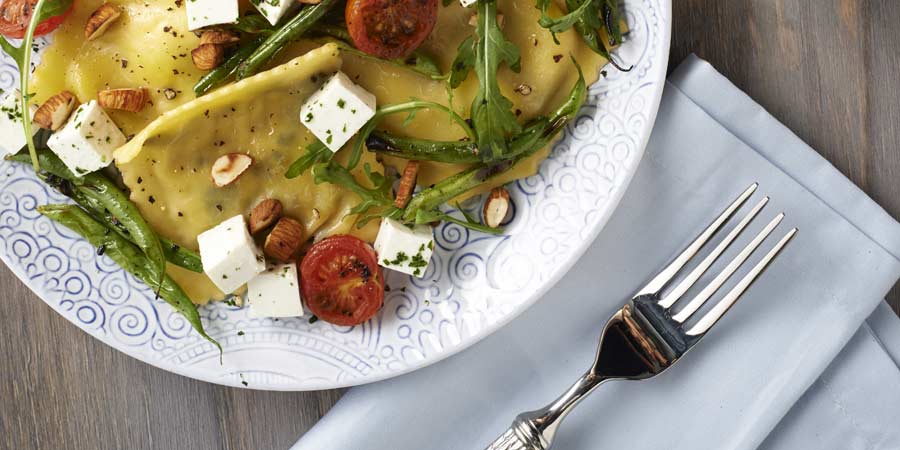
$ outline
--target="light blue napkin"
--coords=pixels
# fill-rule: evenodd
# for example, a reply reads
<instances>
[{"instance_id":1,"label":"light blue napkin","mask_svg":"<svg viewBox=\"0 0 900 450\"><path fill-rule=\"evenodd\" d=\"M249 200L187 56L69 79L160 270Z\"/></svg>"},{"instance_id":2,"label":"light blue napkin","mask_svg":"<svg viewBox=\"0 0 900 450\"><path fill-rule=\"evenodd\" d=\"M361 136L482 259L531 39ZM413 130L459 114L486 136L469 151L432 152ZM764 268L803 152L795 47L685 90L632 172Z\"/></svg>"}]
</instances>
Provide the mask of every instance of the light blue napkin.
<instances>
[{"instance_id":1,"label":"light blue napkin","mask_svg":"<svg viewBox=\"0 0 900 450\"><path fill-rule=\"evenodd\" d=\"M776 235L799 226L798 236L710 335L675 367L653 380L605 384L575 410L559 431L555 449L755 449L761 445L770 450L838 448L898 449L900 429L880 426L900 414L900 375L891 353L875 340L899 329L884 310L869 319L887 332L863 324L900 274L900 225L813 151L702 60L691 57L670 78L647 153L617 212L586 255L548 295L508 326L463 353L403 377L351 390L294 448L298 450L423 449L481 449L503 431L517 413L544 405L566 389L590 364L604 320L697 234L719 210L753 181L761 183L756 199L768 194L773 200L724 260L728 259L773 216L782 210L788 215ZM817 434L830 447L803 437L841 418L854 436ZM872 397L884 400L872 407Z\"/></svg>"}]
</instances>

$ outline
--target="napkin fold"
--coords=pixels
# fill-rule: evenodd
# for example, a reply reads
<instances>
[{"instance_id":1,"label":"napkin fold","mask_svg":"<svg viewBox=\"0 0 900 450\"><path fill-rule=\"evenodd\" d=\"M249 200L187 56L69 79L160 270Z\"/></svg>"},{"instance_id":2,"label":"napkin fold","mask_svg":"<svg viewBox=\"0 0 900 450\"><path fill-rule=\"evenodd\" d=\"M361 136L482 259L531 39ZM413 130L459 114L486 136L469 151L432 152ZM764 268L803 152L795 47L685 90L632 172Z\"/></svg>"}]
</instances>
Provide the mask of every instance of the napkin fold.
<instances>
[{"instance_id":1,"label":"napkin fold","mask_svg":"<svg viewBox=\"0 0 900 450\"><path fill-rule=\"evenodd\" d=\"M578 264L539 302L506 327L459 355L402 377L353 389L295 446L294 450L331 449L481 449L503 431L517 413L544 405L566 389L590 364L604 321L693 238L728 203L752 181L761 185L749 204L768 194L772 201L710 273L715 273L778 212L785 211L786 219L752 259L757 260L788 228L799 227L797 236L710 335L670 370L650 381L608 383L583 402L562 426L555 445L559 449L744 449L898 448L896 431L882 431L878 421L898 417L900 402L900 374L893 354L878 341L900 329L883 310L867 319L900 275L900 225L829 164L706 63L692 56L670 77L646 155L613 218ZM861 445L829 447L802 441L807 432L824 427L842 417ZM882 395L884 400L867 416L868 395ZM819 414L823 404L834 414Z\"/></svg>"}]
</instances>

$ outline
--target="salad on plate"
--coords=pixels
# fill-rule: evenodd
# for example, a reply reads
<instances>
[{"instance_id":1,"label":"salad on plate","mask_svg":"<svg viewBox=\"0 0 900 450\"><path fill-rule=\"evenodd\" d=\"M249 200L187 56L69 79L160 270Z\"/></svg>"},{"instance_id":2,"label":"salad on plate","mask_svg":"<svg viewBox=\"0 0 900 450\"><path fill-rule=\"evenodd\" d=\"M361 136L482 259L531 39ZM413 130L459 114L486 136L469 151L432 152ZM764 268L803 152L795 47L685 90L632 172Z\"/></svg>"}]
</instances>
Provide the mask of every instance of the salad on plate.
<instances>
[{"instance_id":1,"label":"salad on plate","mask_svg":"<svg viewBox=\"0 0 900 450\"><path fill-rule=\"evenodd\" d=\"M9 160L32 166L40 179L73 201L37 207L41 214L75 232L146 285L188 320L198 334L218 345L205 331L196 307L215 300L245 305L253 317L292 317L308 315L336 325L351 326L368 321L384 305L385 269L427 279L434 246L433 225L448 221L481 233L501 234L512 206L505 184L534 174L563 129L573 120L586 99L588 85L610 70L629 70L611 56L628 28L613 0L537 0L535 4L514 0L109 0L0 0L0 46L20 66L21 86L0 97L0 148ZM480 218L458 207L460 201L485 193ZM35 58L36 37L43 35L41 49Z\"/></svg>"}]
</instances>

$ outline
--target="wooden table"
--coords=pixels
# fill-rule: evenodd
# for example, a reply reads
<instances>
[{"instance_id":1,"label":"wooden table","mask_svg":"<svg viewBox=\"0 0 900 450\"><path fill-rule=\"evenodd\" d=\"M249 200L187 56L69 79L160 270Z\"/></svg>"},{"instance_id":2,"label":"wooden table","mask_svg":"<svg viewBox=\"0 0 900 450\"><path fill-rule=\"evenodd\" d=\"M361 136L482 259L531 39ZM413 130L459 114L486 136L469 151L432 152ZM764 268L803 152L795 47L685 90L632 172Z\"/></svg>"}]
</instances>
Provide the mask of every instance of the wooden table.
<instances>
[{"instance_id":1,"label":"wooden table","mask_svg":"<svg viewBox=\"0 0 900 450\"><path fill-rule=\"evenodd\" d=\"M219 387L163 372L107 347L70 324L35 297L3 265L0 276L3 305L0 318L0 449L286 449L319 419L339 397L342 391L307 393L266 393ZM890 0L675 0L673 47L670 60L672 68L692 51L709 61L848 176L896 218L900 218L900 85L897 70L900 66L900 2ZM896 287L889 298L895 310L900 310L900 291Z\"/></svg>"}]
</instances>

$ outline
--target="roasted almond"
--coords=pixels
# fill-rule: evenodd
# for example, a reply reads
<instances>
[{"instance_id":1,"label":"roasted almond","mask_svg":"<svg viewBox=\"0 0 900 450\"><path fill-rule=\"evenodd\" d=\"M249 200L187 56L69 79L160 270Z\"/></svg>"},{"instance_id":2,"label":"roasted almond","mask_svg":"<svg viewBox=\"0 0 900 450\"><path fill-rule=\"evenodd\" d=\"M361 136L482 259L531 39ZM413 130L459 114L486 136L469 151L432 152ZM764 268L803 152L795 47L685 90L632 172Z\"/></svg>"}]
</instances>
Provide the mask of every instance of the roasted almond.
<instances>
[{"instance_id":1,"label":"roasted almond","mask_svg":"<svg viewBox=\"0 0 900 450\"><path fill-rule=\"evenodd\" d=\"M283 207L280 201L273 199L265 199L254 207L250 214L249 227L251 234L256 234L268 228L281 218Z\"/></svg>"},{"instance_id":2,"label":"roasted almond","mask_svg":"<svg viewBox=\"0 0 900 450\"><path fill-rule=\"evenodd\" d=\"M510 203L510 197L508 191L502 187L497 187L492 190L485 202L483 210L483 220L484 224L492 228L497 228L502 224L508 214Z\"/></svg>"},{"instance_id":3,"label":"roasted almond","mask_svg":"<svg viewBox=\"0 0 900 450\"><path fill-rule=\"evenodd\" d=\"M145 88L126 88L122 89L111 89L98 92L97 100L99 105L104 108L134 112L140 112L146 105L150 99L149 91Z\"/></svg>"},{"instance_id":4,"label":"roasted almond","mask_svg":"<svg viewBox=\"0 0 900 450\"><path fill-rule=\"evenodd\" d=\"M89 17L85 27L85 38L90 41L95 39L104 34L113 23L120 18L122 11L119 7L108 3L105 3L96 10Z\"/></svg>"},{"instance_id":5,"label":"roasted almond","mask_svg":"<svg viewBox=\"0 0 900 450\"><path fill-rule=\"evenodd\" d=\"M78 102L74 95L68 91L64 91L51 97L42 104L37 110L34 115L34 121L42 128L55 131L62 127L66 122Z\"/></svg>"},{"instance_id":6,"label":"roasted almond","mask_svg":"<svg viewBox=\"0 0 900 450\"><path fill-rule=\"evenodd\" d=\"M237 180L254 162L253 158L248 155L241 153L230 153L225 155L220 156L214 163L211 170L211 177L216 186L221 187L227 186Z\"/></svg>"},{"instance_id":7,"label":"roasted almond","mask_svg":"<svg viewBox=\"0 0 900 450\"><path fill-rule=\"evenodd\" d=\"M223 46L218 44L203 44L191 51L192 60L194 64L198 69L205 70L212 70L219 66L224 60L225 51Z\"/></svg>"},{"instance_id":8,"label":"roasted almond","mask_svg":"<svg viewBox=\"0 0 900 450\"><path fill-rule=\"evenodd\" d=\"M232 31L219 29L210 29L202 32L200 39L200 45L210 44L223 45L229 45L238 43L240 40L238 34Z\"/></svg>"},{"instance_id":9,"label":"roasted almond","mask_svg":"<svg viewBox=\"0 0 900 450\"><path fill-rule=\"evenodd\" d=\"M322 0L296 0L301 4L308 4L312 5L321 3Z\"/></svg>"},{"instance_id":10,"label":"roasted almond","mask_svg":"<svg viewBox=\"0 0 900 450\"><path fill-rule=\"evenodd\" d=\"M293 219L286 217L282 217L277 223L271 232L267 237L264 244L264 251L265 255L273 259L285 262L292 261L297 254L304 242L304 230L303 225Z\"/></svg>"},{"instance_id":11,"label":"roasted almond","mask_svg":"<svg viewBox=\"0 0 900 450\"><path fill-rule=\"evenodd\" d=\"M400 180L394 204L395 207L400 208L405 208L412 196L416 183L419 166L419 162L412 160L407 162Z\"/></svg>"}]
</instances>

